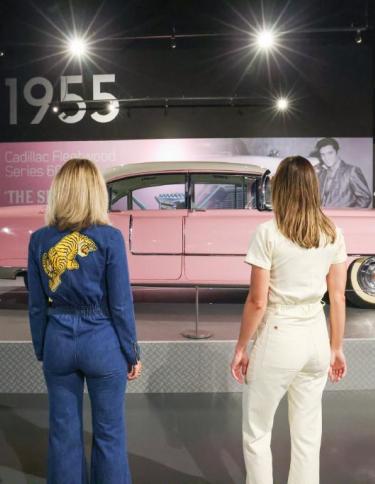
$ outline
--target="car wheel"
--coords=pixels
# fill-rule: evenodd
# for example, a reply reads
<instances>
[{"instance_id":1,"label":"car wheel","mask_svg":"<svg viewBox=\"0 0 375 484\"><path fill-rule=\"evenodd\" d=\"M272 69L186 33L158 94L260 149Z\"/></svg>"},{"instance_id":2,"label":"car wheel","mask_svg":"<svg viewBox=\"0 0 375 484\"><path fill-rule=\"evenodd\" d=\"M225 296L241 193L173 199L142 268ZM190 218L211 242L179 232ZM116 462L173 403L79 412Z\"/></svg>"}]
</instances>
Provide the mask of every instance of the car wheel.
<instances>
[{"instance_id":1,"label":"car wheel","mask_svg":"<svg viewBox=\"0 0 375 484\"><path fill-rule=\"evenodd\" d=\"M347 285L346 290L346 296L348 300L358 307L375 309L375 256L366 256L354 260L350 265L348 269Z\"/></svg>"}]
</instances>

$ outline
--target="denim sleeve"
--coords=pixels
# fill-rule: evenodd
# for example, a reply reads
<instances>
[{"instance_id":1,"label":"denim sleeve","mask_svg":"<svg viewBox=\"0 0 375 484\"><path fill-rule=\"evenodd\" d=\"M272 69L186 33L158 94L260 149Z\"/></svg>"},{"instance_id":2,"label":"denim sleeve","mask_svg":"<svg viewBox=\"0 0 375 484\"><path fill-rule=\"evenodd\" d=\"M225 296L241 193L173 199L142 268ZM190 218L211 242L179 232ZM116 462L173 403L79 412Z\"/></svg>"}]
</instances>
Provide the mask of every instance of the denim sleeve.
<instances>
[{"instance_id":1,"label":"denim sleeve","mask_svg":"<svg viewBox=\"0 0 375 484\"><path fill-rule=\"evenodd\" d=\"M135 365L140 358L140 349L137 340L135 321L132 292L129 278L128 265L123 236L120 231L116 230L115 234L110 238L107 256L106 271L106 276L107 294L110 312L120 343L122 349L130 366Z\"/></svg>"},{"instance_id":2,"label":"denim sleeve","mask_svg":"<svg viewBox=\"0 0 375 484\"><path fill-rule=\"evenodd\" d=\"M48 298L44 291L42 284L38 258L36 256L32 236L30 239L28 251L28 269L27 273L28 283L28 304L29 320L33 345L35 354L38 360L42 362L43 356L43 350L45 331L47 323L47 318Z\"/></svg>"}]
</instances>

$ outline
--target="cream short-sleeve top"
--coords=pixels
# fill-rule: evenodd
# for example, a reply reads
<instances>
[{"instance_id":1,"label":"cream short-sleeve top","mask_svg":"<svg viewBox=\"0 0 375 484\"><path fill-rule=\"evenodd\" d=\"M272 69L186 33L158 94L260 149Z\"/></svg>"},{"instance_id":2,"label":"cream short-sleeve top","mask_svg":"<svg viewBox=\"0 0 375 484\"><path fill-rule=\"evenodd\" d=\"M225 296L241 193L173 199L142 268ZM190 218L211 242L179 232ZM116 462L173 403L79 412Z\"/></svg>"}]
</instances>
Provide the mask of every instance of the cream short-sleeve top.
<instances>
[{"instance_id":1,"label":"cream short-sleeve top","mask_svg":"<svg viewBox=\"0 0 375 484\"><path fill-rule=\"evenodd\" d=\"M331 264L345 262L347 258L346 248L342 230L336 226L337 236L335 242L325 245L321 242L320 247L308 249L301 247L287 238L279 231L274 218L266 222L259 224L251 239L246 257L244 262L266 269L270 271L270 282L268 300L268 305L280 304L284 305L295 304L311 304L319 302L327 290L326 278Z\"/></svg>"}]
</instances>

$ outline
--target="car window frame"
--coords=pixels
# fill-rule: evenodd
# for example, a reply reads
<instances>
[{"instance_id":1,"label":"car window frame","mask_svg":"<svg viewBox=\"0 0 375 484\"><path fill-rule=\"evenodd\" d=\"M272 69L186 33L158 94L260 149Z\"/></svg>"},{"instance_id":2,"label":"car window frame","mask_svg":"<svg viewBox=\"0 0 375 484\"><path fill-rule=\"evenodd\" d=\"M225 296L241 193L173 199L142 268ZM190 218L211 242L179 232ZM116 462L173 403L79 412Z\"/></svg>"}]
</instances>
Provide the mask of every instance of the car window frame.
<instances>
[{"instance_id":1,"label":"car window frame","mask_svg":"<svg viewBox=\"0 0 375 484\"><path fill-rule=\"evenodd\" d=\"M109 212L115 212L129 211L133 210L133 193L134 191L142 188L146 188L150 186L158 186L157 184L153 185L147 185L143 187L141 186L130 190L126 193L124 192L117 200L113 201L112 198L112 184L120 181L124 179L146 178L166 176L179 176L183 177L184 181L185 204L185 208L177 210L181 210L186 209L187 205L187 178L188 174L179 172L165 172L167 173L144 174L133 175L128 177L124 176L112 181L107 182L107 187L109 198ZM127 195L127 210L113 210L112 205L120 200ZM159 210L157 209L145 209L148 210ZM177 184L175 182L170 184Z\"/></svg>"},{"instance_id":2,"label":"car window frame","mask_svg":"<svg viewBox=\"0 0 375 484\"><path fill-rule=\"evenodd\" d=\"M121 181L122 179L155 177L167 175L183 175L185 179L185 208L175 210L197 210L193 206L193 184L192 177L199 175L225 176L246 177L254 180L254 182L261 177L257 174L245 173L217 172L196 171L192 172L183 173L179 172L171 172L151 174L145 174L133 175L128 177L124 176L111 181L107 182L107 187L109 198L108 211L113 213L133 210L132 204L133 200L133 191L142 187L129 190L126 195L125 193L114 202L111 200L112 196L112 185L117 182ZM125 196L127 196L127 210L113 210L111 206ZM231 208L231 210L250 210L255 209L257 207L245 208L249 201L247 199L247 189L246 191L246 202L243 208ZM159 209L145 209L148 210L153 210L164 211ZM218 210L230 210L228 209L215 209ZM216 210L214 209L206 209L209 210Z\"/></svg>"}]
</instances>

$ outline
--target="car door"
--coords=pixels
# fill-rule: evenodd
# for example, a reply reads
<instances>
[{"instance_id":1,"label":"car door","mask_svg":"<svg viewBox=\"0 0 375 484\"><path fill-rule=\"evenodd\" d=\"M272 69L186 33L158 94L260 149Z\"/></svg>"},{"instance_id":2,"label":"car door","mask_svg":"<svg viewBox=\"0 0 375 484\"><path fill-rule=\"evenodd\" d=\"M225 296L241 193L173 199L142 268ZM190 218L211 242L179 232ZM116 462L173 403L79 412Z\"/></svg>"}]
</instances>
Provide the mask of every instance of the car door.
<instances>
[{"instance_id":1,"label":"car door","mask_svg":"<svg viewBox=\"0 0 375 484\"><path fill-rule=\"evenodd\" d=\"M191 174L189 182L191 199L191 206L186 219L184 237L185 241L184 256L184 264L185 276L189 281L204 284L225 284L234 285L249 284L249 266L243 262L251 236L258 224L263 222L271 217L270 212L258 211L256 194L257 188L257 176L224 173L220 174L211 173L209 174Z\"/></svg>"},{"instance_id":2,"label":"car door","mask_svg":"<svg viewBox=\"0 0 375 484\"><path fill-rule=\"evenodd\" d=\"M176 281L181 277L182 269L183 239L183 221L187 214L186 203L186 175L180 173L172 174L158 174L142 175L117 181L110 184L111 208L111 217L115 226L121 229L127 242L128 258L131 277L132 282L153 284Z\"/></svg>"}]
</instances>

